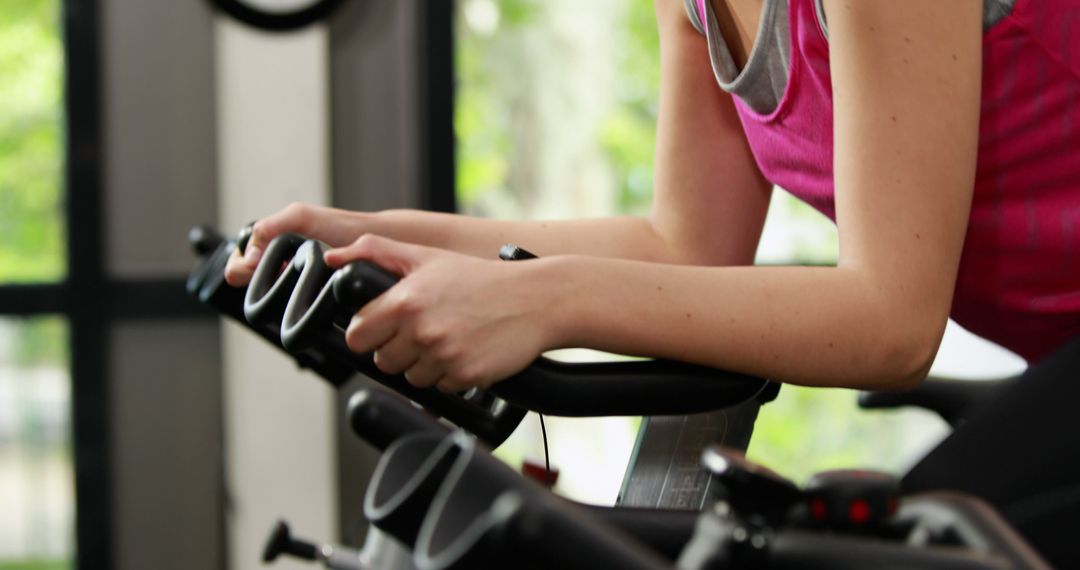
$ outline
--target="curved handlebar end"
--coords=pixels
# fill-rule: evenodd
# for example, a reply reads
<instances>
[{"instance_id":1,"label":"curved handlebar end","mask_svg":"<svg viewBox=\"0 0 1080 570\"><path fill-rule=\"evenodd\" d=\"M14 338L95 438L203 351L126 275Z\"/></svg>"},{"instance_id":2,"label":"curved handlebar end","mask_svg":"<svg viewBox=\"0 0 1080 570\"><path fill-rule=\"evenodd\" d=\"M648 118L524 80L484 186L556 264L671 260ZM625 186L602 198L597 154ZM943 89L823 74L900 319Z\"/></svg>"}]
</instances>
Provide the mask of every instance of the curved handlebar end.
<instances>
[{"instance_id":1,"label":"curved handlebar end","mask_svg":"<svg viewBox=\"0 0 1080 570\"><path fill-rule=\"evenodd\" d=\"M293 269L292 264L285 264L292 259L306 240L301 236L289 233L280 235L270 242L251 279L244 298L244 315L253 326L272 328L276 335L279 331L282 317L300 272ZM284 264L285 272L281 270Z\"/></svg>"},{"instance_id":2,"label":"curved handlebar end","mask_svg":"<svg viewBox=\"0 0 1080 570\"><path fill-rule=\"evenodd\" d=\"M223 236L210 226L202 225L191 227L188 234L188 241L197 255L204 258L214 252L224 241Z\"/></svg>"},{"instance_id":3,"label":"curved handlebar end","mask_svg":"<svg viewBox=\"0 0 1080 570\"><path fill-rule=\"evenodd\" d=\"M237 239L237 248L241 255L246 254L246 248L253 234L253 228L256 222L252 221L246 225L238 232Z\"/></svg>"}]
</instances>

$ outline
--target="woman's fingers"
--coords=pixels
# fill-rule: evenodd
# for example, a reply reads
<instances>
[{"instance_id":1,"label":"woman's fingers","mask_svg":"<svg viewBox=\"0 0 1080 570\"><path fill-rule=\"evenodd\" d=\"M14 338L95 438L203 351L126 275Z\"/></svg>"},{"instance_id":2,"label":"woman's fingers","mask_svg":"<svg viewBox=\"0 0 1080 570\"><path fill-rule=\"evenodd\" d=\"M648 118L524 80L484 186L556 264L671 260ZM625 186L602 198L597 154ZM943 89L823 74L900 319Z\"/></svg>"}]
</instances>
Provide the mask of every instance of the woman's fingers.
<instances>
[{"instance_id":1,"label":"woman's fingers","mask_svg":"<svg viewBox=\"0 0 1080 570\"><path fill-rule=\"evenodd\" d=\"M254 222L250 238L242 255L238 250L233 253L227 265L225 273L226 281L232 286L243 286L249 282L268 244L276 237L284 233L294 232L303 235L309 235L311 229L317 226L316 220L322 208L307 204L295 203L269 216Z\"/></svg>"},{"instance_id":2,"label":"woman's fingers","mask_svg":"<svg viewBox=\"0 0 1080 570\"><path fill-rule=\"evenodd\" d=\"M257 221L253 225L251 235L243 255L236 251L230 258L225 271L226 281L233 286L243 286L248 283L266 248L273 239L284 233L295 233L336 246L349 242L361 233L364 222L363 213L354 212L302 203L293 203L273 214Z\"/></svg>"},{"instance_id":3,"label":"woman's fingers","mask_svg":"<svg viewBox=\"0 0 1080 570\"><path fill-rule=\"evenodd\" d=\"M388 374L397 374L410 369L420 360L420 350L408 334L397 334L376 349L374 355L374 362L380 370Z\"/></svg>"},{"instance_id":4,"label":"woman's fingers","mask_svg":"<svg viewBox=\"0 0 1080 570\"><path fill-rule=\"evenodd\" d=\"M387 314L371 311L374 302L366 307L362 316L358 314L352 318L345 334L347 347L354 352L359 353L371 352L386 344L397 335L399 323L396 319L388 318Z\"/></svg>"},{"instance_id":5,"label":"woman's fingers","mask_svg":"<svg viewBox=\"0 0 1080 570\"><path fill-rule=\"evenodd\" d=\"M255 263L249 263L243 258L238 249L233 251L227 263L225 270L225 277L226 281L230 286L237 287L242 287L249 283L254 272Z\"/></svg>"},{"instance_id":6,"label":"woman's fingers","mask_svg":"<svg viewBox=\"0 0 1080 570\"><path fill-rule=\"evenodd\" d=\"M450 394L454 394L463 392L475 386L473 386L452 380L444 376L435 383L435 386L439 391Z\"/></svg>"},{"instance_id":7,"label":"woman's fingers","mask_svg":"<svg viewBox=\"0 0 1080 570\"><path fill-rule=\"evenodd\" d=\"M412 272L428 257L431 250L427 247L402 242L371 234L366 234L350 244L342 247L329 250L324 255L325 262L332 267L339 267L356 260L368 260L388 271L404 277Z\"/></svg>"},{"instance_id":8,"label":"woman's fingers","mask_svg":"<svg viewBox=\"0 0 1080 570\"><path fill-rule=\"evenodd\" d=\"M441 364L421 354L419 359L410 367L405 372L405 376L409 383L417 387L423 388L438 385L444 376L444 370Z\"/></svg>"}]
</instances>

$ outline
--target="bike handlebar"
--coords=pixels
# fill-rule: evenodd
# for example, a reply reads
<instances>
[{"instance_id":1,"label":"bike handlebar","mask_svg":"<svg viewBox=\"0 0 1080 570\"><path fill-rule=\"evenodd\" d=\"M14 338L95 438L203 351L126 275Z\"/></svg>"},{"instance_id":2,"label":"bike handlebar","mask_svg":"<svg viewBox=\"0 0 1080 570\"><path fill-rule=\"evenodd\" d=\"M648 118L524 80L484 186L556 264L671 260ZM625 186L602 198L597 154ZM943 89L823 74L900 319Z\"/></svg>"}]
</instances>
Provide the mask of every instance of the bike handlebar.
<instances>
[{"instance_id":1,"label":"bike handlebar","mask_svg":"<svg viewBox=\"0 0 1080 570\"><path fill-rule=\"evenodd\" d=\"M193 245L204 260L189 279L188 290L227 315L242 319L264 338L283 345L303 366L314 369L337 386L347 380L345 370L359 371L426 407L429 411L468 430L495 447L513 432L527 410L572 417L629 415L685 415L730 407L762 392L770 384L765 380L695 365L661 360L597 363L562 363L542 357L517 374L496 384L488 393L474 389L462 396L410 385L402 374L388 374L375 367L372 354L356 354L348 349L342 332L354 312L394 285L398 278L368 262L354 262L334 272L324 264L322 244L295 234L282 234L269 243L242 299L242 312L236 305L236 295L228 294L221 273L236 242L206 236L217 235L210 229L193 230Z\"/></svg>"},{"instance_id":2,"label":"bike handlebar","mask_svg":"<svg viewBox=\"0 0 1080 570\"><path fill-rule=\"evenodd\" d=\"M678 415L711 411L731 406L754 396L764 389L768 382L758 378L696 365L664 360L590 363L564 363L541 357L522 371L492 386L491 391L506 401L537 412L563 416ZM332 275L330 288L338 305L338 315L351 315L397 283L397 277L366 261L357 261L347 265ZM311 287L296 302L310 307L311 311L324 310L318 305L331 303L325 294L312 302L308 302L315 288Z\"/></svg>"}]
</instances>

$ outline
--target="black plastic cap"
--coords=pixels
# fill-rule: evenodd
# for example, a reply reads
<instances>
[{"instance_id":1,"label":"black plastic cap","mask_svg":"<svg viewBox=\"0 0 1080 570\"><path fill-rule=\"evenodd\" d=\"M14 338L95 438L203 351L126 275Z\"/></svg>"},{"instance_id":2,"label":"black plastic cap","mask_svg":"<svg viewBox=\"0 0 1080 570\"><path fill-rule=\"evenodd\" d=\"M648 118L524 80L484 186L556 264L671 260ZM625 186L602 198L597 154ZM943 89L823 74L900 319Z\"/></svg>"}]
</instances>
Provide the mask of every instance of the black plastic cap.
<instances>
[{"instance_id":1,"label":"black plastic cap","mask_svg":"<svg viewBox=\"0 0 1080 570\"><path fill-rule=\"evenodd\" d=\"M253 228L255 224L255 220L246 225L238 232L237 239L237 248L241 255L246 254L246 248L253 234Z\"/></svg>"},{"instance_id":2,"label":"black plastic cap","mask_svg":"<svg viewBox=\"0 0 1080 570\"><path fill-rule=\"evenodd\" d=\"M218 232L209 226L200 225L190 228L188 236L188 241L195 253L200 257L206 257L212 253L220 246L224 239Z\"/></svg>"},{"instance_id":3,"label":"black plastic cap","mask_svg":"<svg viewBox=\"0 0 1080 570\"><path fill-rule=\"evenodd\" d=\"M333 277L332 292L339 305L350 315L358 311L368 303L392 287L398 281L397 277L383 269L369 262L363 261L358 261L347 264L337 271Z\"/></svg>"},{"instance_id":4,"label":"black plastic cap","mask_svg":"<svg viewBox=\"0 0 1080 570\"><path fill-rule=\"evenodd\" d=\"M525 260L532 259L536 259L538 256L514 244L508 243L501 246L499 254L500 259L507 261Z\"/></svg>"}]
</instances>

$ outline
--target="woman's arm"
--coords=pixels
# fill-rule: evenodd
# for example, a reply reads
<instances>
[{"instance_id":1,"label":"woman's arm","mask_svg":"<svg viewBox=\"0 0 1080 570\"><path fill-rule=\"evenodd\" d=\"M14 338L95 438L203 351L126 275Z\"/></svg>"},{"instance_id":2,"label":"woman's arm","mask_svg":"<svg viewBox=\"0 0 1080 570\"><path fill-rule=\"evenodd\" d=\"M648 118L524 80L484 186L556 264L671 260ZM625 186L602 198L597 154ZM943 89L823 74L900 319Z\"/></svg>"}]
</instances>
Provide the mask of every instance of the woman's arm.
<instances>
[{"instance_id":1,"label":"woman's arm","mask_svg":"<svg viewBox=\"0 0 1080 570\"><path fill-rule=\"evenodd\" d=\"M452 275L447 268L460 264L438 252L372 238L326 255L332 264L356 257L375 259L406 277L396 288L364 309L348 330L349 345L356 350L380 349L381 365L392 371L406 370L414 383L452 389L474 384L486 385L524 366L541 350L565 346L584 346L617 352L675 358L801 384L882 388L911 386L921 380L935 354L949 310L971 200L977 144L981 77L981 6L977 0L933 1L846 0L828 2L835 101L836 192L841 254L837 268L724 268L694 267L565 256L515 264L474 263Z\"/></svg>"},{"instance_id":2,"label":"woman's arm","mask_svg":"<svg viewBox=\"0 0 1080 570\"><path fill-rule=\"evenodd\" d=\"M830 32L835 115L835 178L841 254L838 268L795 268L707 269L652 267L640 270L623 265L569 259L561 262L570 267L589 265L591 270L562 269L558 272L596 281L580 283L581 292L608 286L606 297L620 299L614 312L578 296L568 312L582 317L553 325L566 334L559 341L637 353L645 349L658 356L679 357L801 384L869 387L910 386L922 380L933 359L949 312L974 186L981 84L981 4L975 0L939 1L836 0L826 3ZM631 321L650 324L645 330L631 326Z\"/></svg>"},{"instance_id":3,"label":"woman's arm","mask_svg":"<svg viewBox=\"0 0 1080 570\"><path fill-rule=\"evenodd\" d=\"M569 332L567 343L596 345L601 337L607 348L637 352L651 344L654 355L680 357L802 384L872 387L909 386L922 380L933 359L948 315L971 203L976 159L981 81L981 4L974 0L950 2L922 0L897 3L884 0L835 0L827 3L835 113L835 175L840 254L838 268L764 268L704 270L656 267L641 272L613 263L602 271L585 260L565 260L566 265L592 265L591 271L568 271L587 279L601 275L618 289L607 294L620 299L620 311L603 311L583 298L569 311L583 316L577 324L559 323L556 329ZM652 341L628 330L631 310L635 321L650 323ZM600 283L582 283L580 291L593 290Z\"/></svg>"},{"instance_id":4,"label":"woman's arm","mask_svg":"<svg viewBox=\"0 0 1080 570\"><path fill-rule=\"evenodd\" d=\"M680 0L658 0L656 5L662 45L661 87L653 212L648 218L626 216L598 219L547 221L504 221L413 210L392 210L376 213L355 212L297 203L257 222L249 250L253 254L247 261L235 255L225 272L230 284L246 284L266 243L283 232L297 232L338 247L369 233L407 242L446 249L488 259L495 257L501 245L511 241L541 256L575 254L675 264L743 265L752 263L768 203L770 185L762 177L746 144L731 98L718 89L711 75L704 38L691 28Z\"/></svg>"},{"instance_id":5,"label":"woman's arm","mask_svg":"<svg viewBox=\"0 0 1080 570\"><path fill-rule=\"evenodd\" d=\"M657 0L655 4L661 44L661 81L656 146L653 208L648 218L627 217L557 221L506 221L473 219L460 216L412 211L391 211L366 216L371 219L369 232L398 240L490 257L502 243L514 242L542 256L576 254L665 263L727 266L752 264L768 205L771 187L760 172L747 143L731 97L718 88L711 72L705 39L691 27L681 0Z\"/></svg>"}]
</instances>

